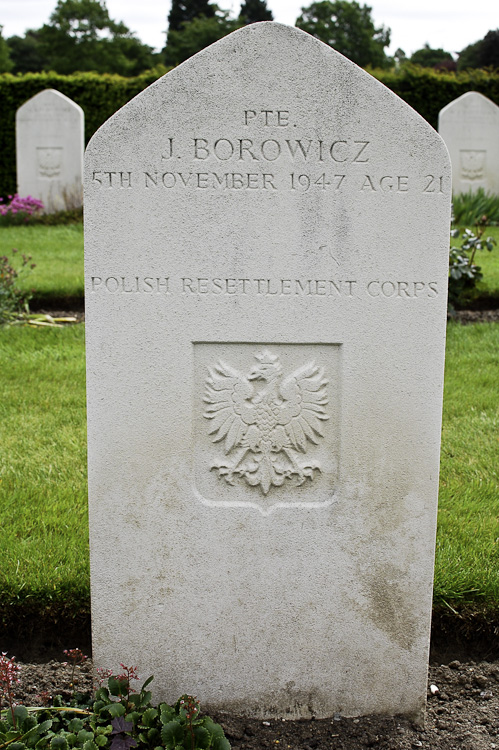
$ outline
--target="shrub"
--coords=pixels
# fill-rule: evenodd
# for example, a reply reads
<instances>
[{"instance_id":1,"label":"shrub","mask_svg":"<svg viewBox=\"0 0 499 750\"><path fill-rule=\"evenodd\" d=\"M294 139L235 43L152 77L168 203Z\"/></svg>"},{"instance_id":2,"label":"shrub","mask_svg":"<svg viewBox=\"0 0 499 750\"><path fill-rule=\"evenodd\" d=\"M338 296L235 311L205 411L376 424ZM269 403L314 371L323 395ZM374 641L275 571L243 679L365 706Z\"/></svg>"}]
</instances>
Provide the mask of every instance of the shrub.
<instances>
[{"instance_id":1,"label":"shrub","mask_svg":"<svg viewBox=\"0 0 499 750\"><path fill-rule=\"evenodd\" d=\"M474 263L476 252L483 249L491 251L496 243L495 239L491 237L483 238L485 224L475 226L475 232L467 228L462 231L456 228L451 230L451 237L456 238L462 236L461 247L450 247L449 262L449 282L448 293L449 307L452 311L455 306L462 306L473 299L476 294L477 283L484 277L479 266Z\"/></svg>"},{"instance_id":2,"label":"shrub","mask_svg":"<svg viewBox=\"0 0 499 750\"><path fill-rule=\"evenodd\" d=\"M8 197L11 203L5 203L0 196L0 224L7 225L19 224L28 222L30 218L40 215L44 207L43 202L30 196L23 198L16 193L14 196L10 195Z\"/></svg>"},{"instance_id":3,"label":"shrub","mask_svg":"<svg viewBox=\"0 0 499 750\"><path fill-rule=\"evenodd\" d=\"M482 187L475 192L462 193L453 196L453 207L454 223L459 226L466 226L484 224L499 224L499 196L484 191Z\"/></svg>"},{"instance_id":4,"label":"shrub","mask_svg":"<svg viewBox=\"0 0 499 750\"><path fill-rule=\"evenodd\" d=\"M19 289L16 282L20 274L24 272L27 267L34 268L35 264L30 263L32 257L22 254L22 263L21 270L17 271L11 264L8 256L0 256L0 325L3 325L14 322L21 314L29 312L28 303L32 296L32 291L25 291ZM15 255L18 251L14 248L11 253Z\"/></svg>"},{"instance_id":5,"label":"shrub","mask_svg":"<svg viewBox=\"0 0 499 750\"><path fill-rule=\"evenodd\" d=\"M477 91L499 105L499 71L471 70L460 72L437 71L433 69L407 63L398 68L389 71L375 70L370 72L379 80L410 105L434 127L438 128L438 115L442 108L463 94L469 91Z\"/></svg>"},{"instance_id":6,"label":"shrub","mask_svg":"<svg viewBox=\"0 0 499 750\"><path fill-rule=\"evenodd\" d=\"M151 704L151 693L147 689L153 678L149 678L137 693L131 685L131 680L137 679L135 667L120 665L124 672L116 677L106 671L107 687L99 686L94 697L76 692L74 688L74 674L76 666L86 658L77 648L66 652L73 663L73 697L66 703L60 696L55 696L51 706L40 708L14 704L12 686L18 679L19 668L14 663L14 656L9 661L4 653L0 657L0 699L5 696L8 708L0 713L0 747L10 746L11 750L27 750L35 747L39 750L130 750L135 747L141 750L152 750L160 747L166 750L231 750L221 726L207 716L202 716L199 703L194 696L183 695L173 707L163 702L156 707Z\"/></svg>"}]
</instances>

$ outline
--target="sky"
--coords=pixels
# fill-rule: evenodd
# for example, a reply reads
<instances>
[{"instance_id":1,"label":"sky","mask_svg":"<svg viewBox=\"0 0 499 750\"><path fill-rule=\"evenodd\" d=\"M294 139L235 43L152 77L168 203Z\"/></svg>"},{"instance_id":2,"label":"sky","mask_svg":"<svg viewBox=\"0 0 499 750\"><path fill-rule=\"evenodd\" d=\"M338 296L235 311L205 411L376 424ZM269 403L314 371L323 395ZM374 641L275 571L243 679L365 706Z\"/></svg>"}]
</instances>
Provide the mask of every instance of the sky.
<instances>
[{"instance_id":1,"label":"sky","mask_svg":"<svg viewBox=\"0 0 499 750\"><path fill-rule=\"evenodd\" d=\"M391 29L391 44L387 51L390 55L398 48L403 49L407 56L427 43L434 48L442 48L452 53L457 53L469 44L483 38L488 31L499 27L499 6L495 0L411 0L360 0L360 5L367 4L372 8L372 16L377 27L382 25ZM171 0L106 0L111 19L122 21L145 43L158 50L164 46L167 23L166 18L170 8ZM49 16L55 7L57 0L0 0L0 23L3 27L3 36L23 35L27 28L38 28L49 20ZM309 5L312 0L267 0L267 7L273 11L275 21L293 25L300 12L301 7ZM218 0L218 6L238 14L240 6L240 0Z\"/></svg>"}]
</instances>

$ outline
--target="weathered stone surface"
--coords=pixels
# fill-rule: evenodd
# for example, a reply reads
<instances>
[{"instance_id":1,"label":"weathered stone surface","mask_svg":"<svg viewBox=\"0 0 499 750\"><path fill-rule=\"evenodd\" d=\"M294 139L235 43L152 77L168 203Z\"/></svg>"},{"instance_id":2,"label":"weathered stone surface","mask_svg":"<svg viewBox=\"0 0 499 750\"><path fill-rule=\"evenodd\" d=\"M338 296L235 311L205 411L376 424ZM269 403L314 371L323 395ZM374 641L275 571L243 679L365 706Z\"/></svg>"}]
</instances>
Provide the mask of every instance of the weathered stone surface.
<instances>
[{"instance_id":1,"label":"weathered stone surface","mask_svg":"<svg viewBox=\"0 0 499 750\"><path fill-rule=\"evenodd\" d=\"M450 166L444 143L423 119L381 84L330 48L297 29L267 22L244 28L181 65L131 101L100 129L88 147L86 161L86 282L90 514L94 656L98 665L139 664L141 676L155 675L156 697L174 700L183 692L195 693L205 706L261 717L380 713L420 716L424 706L431 604L442 396L450 208Z\"/></svg>"},{"instance_id":2,"label":"weathered stone surface","mask_svg":"<svg viewBox=\"0 0 499 750\"><path fill-rule=\"evenodd\" d=\"M81 206L82 200L83 159L84 145L84 114L82 108L63 94L53 89L47 89L32 97L19 108L16 114L16 144L18 193L23 197L30 195L43 201L46 212Z\"/></svg>"},{"instance_id":3,"label":"weathered stone surface","mask_svg":"<svg viewBox=\"0 0 499 750\"><path fill-rule=\"evenodd\" d=\"M448 148L452 165L452 187L454 193L476 192L479 187L499 195L499 107L490 100L478 92L467 92L449 104L440 111L438 129Z\"/></svg>"}]
</instances>

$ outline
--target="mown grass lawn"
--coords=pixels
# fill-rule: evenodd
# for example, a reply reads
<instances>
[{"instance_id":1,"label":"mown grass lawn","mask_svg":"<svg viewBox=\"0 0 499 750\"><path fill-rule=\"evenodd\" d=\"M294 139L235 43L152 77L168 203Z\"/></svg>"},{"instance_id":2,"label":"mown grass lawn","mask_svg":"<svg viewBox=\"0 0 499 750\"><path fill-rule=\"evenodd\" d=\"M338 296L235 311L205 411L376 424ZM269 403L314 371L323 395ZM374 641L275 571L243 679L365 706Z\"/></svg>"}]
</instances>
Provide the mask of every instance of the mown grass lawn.
<instances>
[{"instance_id":1,"label":"mown grass lawn","mask_svg":"<svg viewBox=\"0 0 499 750\"><path fill-rule=\"evenodd\" d=\"M0 622L3 609L9 605L36 600L49 606L52 601L73 599L76 604L88 600L89 576L87 520L84 325L60 329L35 329L27 327L0 327L0 511L2 530L0 537Z\"/></svg>"},{"instance_id":2,"label":"mown grass lawn","mask_svg":"<svg viewBox=\"0 0 499 750\"><path fill-rule=\"evenodd\" d=\"M0 329L0 514L3 522L0 543L0 622L11 605L25 606L76 603L89 607L88 536L86 502L84 328L82 324L62 329L34 329L19 326ZM448 329L441 468L440 504L434 600L457 607L466 602L483 602L497 612L499 604L499 493L498 470L499 438L499 324L477 324L466 326L450 322Z\"/></svg>"},{"instance_id":3,"label":"mown grass lawn","mask_svg":"<svg viewBox=\"0 0 499 750\"><path fill-rule=\"evenodd\" d=\"M36 266L32 271L20 273L18 286L22 289L34 289L37 301L42 304L54 298L63 303L65 299L71 302L78 298L83 299L84 289L83 244L83 228L81 223L53 226L33 225L0 228L0 254L12 258L11 252L14 247L19 252L13 259L14 267L20 269L20 254L31 255Z\"/></svg>"},{"instance_id":4,"label":"mown grass lawn","mask_svg":"<svg viewBox=\"0 0 499 750\"><path fill-rule=\"evenodd\" d=\"M454 606L465 600L494 601L499 608L499 323L490 324L484 323L465 326L450 322L447 332L447 340L440 477L439 510L435 580L435 600L448 602Z\"/></svg>"}]
</instances>

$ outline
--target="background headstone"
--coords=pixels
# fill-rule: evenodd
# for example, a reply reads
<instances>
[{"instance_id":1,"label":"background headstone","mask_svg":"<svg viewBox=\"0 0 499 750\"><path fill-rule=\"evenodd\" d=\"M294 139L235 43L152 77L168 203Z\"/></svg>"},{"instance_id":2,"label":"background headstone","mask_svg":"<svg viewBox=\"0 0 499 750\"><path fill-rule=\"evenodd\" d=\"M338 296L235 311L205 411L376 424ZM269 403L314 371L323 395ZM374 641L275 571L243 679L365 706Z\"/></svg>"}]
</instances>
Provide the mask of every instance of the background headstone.
<instances>
[{"instance_id":1,"label":"background headstone","mask_svg":"<svg viewBox=\"0 0 499 750\"><path fill-rule=\"evenodd\" d=\"M53 89L47 89L32 97L19 108L16 114L16 145L18 194L22 197L31 196L43 201L46 212L74 208L82 205L82 188L84 137L84 114L81 107L63 94Z\"/></svg>"},{"instance_id":2,"label":"background headstone","mask_svg":"<svg viewBox=\"0 0 499 750\"><path fill-rule=\"evenodd\" d=\"M426 692L440 442L450 211L450 164L442 139L420 116L373 78L327 46L295 28L267 22L239 30L168 73L113 116L93 137L86 155L86 313L93 652L97 665L113 668L121 662L139 665L141 677L155 674L155 697L174 701L185 691L197 695L206 710L220 709L256 716L317 717L376 713L422 715Z\"/></svg>"},{"instance_id":3,"label":"background headstone","mask_svg":"<svg viewBox=\"0 0 499 750\"><path fill-rule=\"evenodd\" d=\"M467 92L443 108L439 114L438 129L449 151L452 165L452 188L454 194L473 192L480 188L499 195L499 107L490 100L478 92Z\"/></svg>"}]
</instances>

